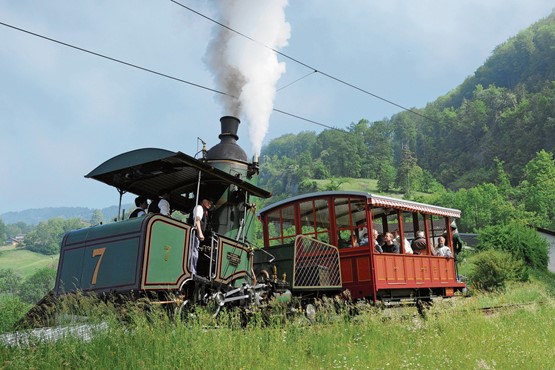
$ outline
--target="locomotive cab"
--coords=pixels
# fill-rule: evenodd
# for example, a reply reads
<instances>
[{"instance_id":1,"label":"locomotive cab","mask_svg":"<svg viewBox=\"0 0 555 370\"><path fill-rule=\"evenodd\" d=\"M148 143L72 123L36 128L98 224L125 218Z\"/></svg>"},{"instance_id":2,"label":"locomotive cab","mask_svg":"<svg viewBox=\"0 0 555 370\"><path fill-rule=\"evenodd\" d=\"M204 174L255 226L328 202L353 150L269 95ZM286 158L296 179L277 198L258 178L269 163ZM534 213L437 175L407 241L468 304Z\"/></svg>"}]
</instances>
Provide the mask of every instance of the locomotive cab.
<instances>
[{"instance_id":1,"label":"locomotive cab","mask_svg":"<svg viewBox=\"0 0 555 370\"><path fill-rule=\"evenodd\" d=\"M63 238L54 294L60 295L78 291L97 293L136 294L162 298L170 294L179 295L188 300L205 300L218 296L219 302L232 303L249 297L245 289L254 283L252 250L248 243L248 231L245 227L246 221L254 217L254 210L248 206L251 196L268 198L271 194L253 184L248 175L251 164L229 157L226 163L222 158L194 158L183 153L154 148L144 148L121 154L104 162L86 176L115 187L120 194L120 209L122 195L128 192L156 200L160 194L168 193L171 210L187 215L202 198L213 199L217 210L212 214L213 228L206 232L208 243L202 247L197 267L197 274L193 274L192 249L197 232L193 224L159 214L149 214L145 216L69 232ZM238 120L228 118L225 122L230 121L238 124ZM223 138L227 137L222 123Z\"/></svg>"}]
</instances>

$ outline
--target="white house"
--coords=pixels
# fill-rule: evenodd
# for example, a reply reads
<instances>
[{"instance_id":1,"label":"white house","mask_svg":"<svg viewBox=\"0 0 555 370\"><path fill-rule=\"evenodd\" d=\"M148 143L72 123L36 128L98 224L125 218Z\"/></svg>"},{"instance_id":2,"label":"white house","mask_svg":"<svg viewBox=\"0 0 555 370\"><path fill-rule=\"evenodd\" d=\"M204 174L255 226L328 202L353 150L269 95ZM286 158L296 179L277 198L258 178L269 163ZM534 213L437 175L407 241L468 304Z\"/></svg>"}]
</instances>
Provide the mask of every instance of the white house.
<instances>
[{"instance_id":1,"label":"white house","mask_svg":"<svg viewBox=\"0 0 555 370\"><path fill-rule=\"evenodd\" d=\"M541 228L537 228L538 233L547 239L549 246L549 253L548 270L552 272L555 272L555 232L553 231Z\"/></svg>"}]
</instances>

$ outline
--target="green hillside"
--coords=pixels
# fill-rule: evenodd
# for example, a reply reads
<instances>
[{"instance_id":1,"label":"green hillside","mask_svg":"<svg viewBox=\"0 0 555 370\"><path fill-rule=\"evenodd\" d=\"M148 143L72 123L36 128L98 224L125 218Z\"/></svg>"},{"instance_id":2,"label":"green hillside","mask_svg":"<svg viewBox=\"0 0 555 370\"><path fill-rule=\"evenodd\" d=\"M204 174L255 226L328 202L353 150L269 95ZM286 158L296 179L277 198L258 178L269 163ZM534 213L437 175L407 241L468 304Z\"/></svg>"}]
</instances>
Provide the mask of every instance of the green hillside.
<instances>
[{"instance_id":1,"label":"green hillside","mask_svg":"<svg viewBox=\"0 0 555 370\"><path fill-rule=\"evenodd\" d=\"M49 256L37 253L26 250L16 249L12 246L4 246L0 248L0 269L12 269L24 279L28 278L41 268L48 267L54 269L58 268L57 267L59 255Z\"/></svg>"},{"instance_id":2,"label":"green hillside","mask_svg":"<svg viewBox=\"0 0 555 370\"><path fill-rule=\"evenodd\" d=\"M469 233L490 225L516 220L555 231L555 209L551 206L555 201L555 52L555 11L497 47L482 67L452 91L423 107L400 112L389 118L373 122L363 118L342 128L327 129L318 133L310 131L284 135L262 147L258 185L272 192L274 201L301 194L324 190L358 190L410 199L460 209L463 215L460 227ZM351 179L347 184L341 183L345 178L377 179L366 182Z\"/></svg>"}]
</instances>

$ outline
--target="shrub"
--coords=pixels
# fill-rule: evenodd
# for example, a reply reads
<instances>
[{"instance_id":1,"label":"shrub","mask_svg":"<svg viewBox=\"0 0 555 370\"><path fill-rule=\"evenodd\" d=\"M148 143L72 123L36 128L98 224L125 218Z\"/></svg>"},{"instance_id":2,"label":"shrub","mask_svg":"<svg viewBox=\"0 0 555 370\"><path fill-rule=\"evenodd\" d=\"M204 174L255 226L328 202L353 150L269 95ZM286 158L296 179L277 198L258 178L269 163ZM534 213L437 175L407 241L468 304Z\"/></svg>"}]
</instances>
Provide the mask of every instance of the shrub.
<instances>
[{"instance_id":1,"label":"shrub","mask_svg":"<svg viewBox=\"0 0 555 370\"><path fill-rule=\"evenodd\" d=\"M506 252L493 250L487 250L474 256L471 262L472 265L469 272L471 284L476 290L491 291L504 290L506 281L519 281L523 282L529 279L528 269L522 260L515 258L510 254Z\"/></svg>"},{"instance_id":2,"label":"shrub","mask_svg":"<svg viewBox=\"0 0 555 370\"><path fill-rule=\"evenodd\" d=\"M24 302L31 303L35 303L44 297L54 287L56 275L56 270L45 267L36 272L21 284L19 295Z\"/></svg>"},{"instance_id":3,"label":"shrub","mask_svg":"<svg viewBox=\"0 0 555 370\"><path fill-rule=\"evenodd\" d=\"M534 229L516 222L506 224L486 227L480 231L478 250L486 250L493 249L507 252L517 259L523 260L529 267L543 271L547 270L549 246L547 240L539 235Z\"/></svg>"},{"instance_id":4,"label":"shrub","mask_svg":"<svg viewBox=\"0 0 555 370\"><path fill-rule=\"evenodd\" d=\"M7 295L0 298L0 333L8 332L13 330L14 326L25 314L29 310L30 305L22 302L18 296Z\"/></svg>"},{"instance_id":5,"label":"shrub","mask_svg":"<svg viewBox=\"0 0 555 370\"><path fill-rule=\"evenodd\" d=\"M18 294L20 284L22 279L20 275L13 271L13 269L0 269L0 292L10 294Z\"/></svg>"}]
</instances>

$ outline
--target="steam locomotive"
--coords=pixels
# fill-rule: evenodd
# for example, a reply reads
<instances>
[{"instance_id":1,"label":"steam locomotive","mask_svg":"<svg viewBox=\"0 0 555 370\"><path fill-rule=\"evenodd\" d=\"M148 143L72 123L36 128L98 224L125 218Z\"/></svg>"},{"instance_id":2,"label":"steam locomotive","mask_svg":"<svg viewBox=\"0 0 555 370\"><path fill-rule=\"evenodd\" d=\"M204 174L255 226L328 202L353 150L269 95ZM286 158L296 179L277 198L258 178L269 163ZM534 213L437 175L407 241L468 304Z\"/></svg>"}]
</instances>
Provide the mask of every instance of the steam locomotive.
<instances>
[{"instance_id":1,"label":"steam locomotive","mask_svg":"<svg viewBox=\"0 0 555 370\"><path fill-rule=\"evenodd\" d=\"M461 213L457 210L359 192L333 191L301 195L272 204L257 212L253 197L269 198L272 194L256 185L258 162L249 162L245 151L237 144L239 121L236 117L221 117L220 143L208 150L204 146L199 159L183 153L153 148L145 148L123 153L104 162L85 176L114 187L119 192L120 206L123 194L130 193L154 199L167 192L172 210L187 214L204 198L214 201L208 241L201 249L196 274L193 275L191 250L197 231L193 224L157 213L72 231L63 236L53 296L59 297L79 291L89 294L147 297L152 301L180 307L202 305L215 307L216 313L222 307L262 307L273 299L296 299L302 307L308 307L314 298L348 292L353 299L364 299L374 302L390 302L452 296L466 286L458 281L454 259L434 255L433 243L444 234L452 251L450 225ZM395 231L407 242L415 237L417 231L424 231L428 247L420 252L380 253L376 251L376 241L363 242L364 237L374 230L380 235ZM254 244L254 222L262 222L263 246Z\"/></svg>"}]
</instances>

